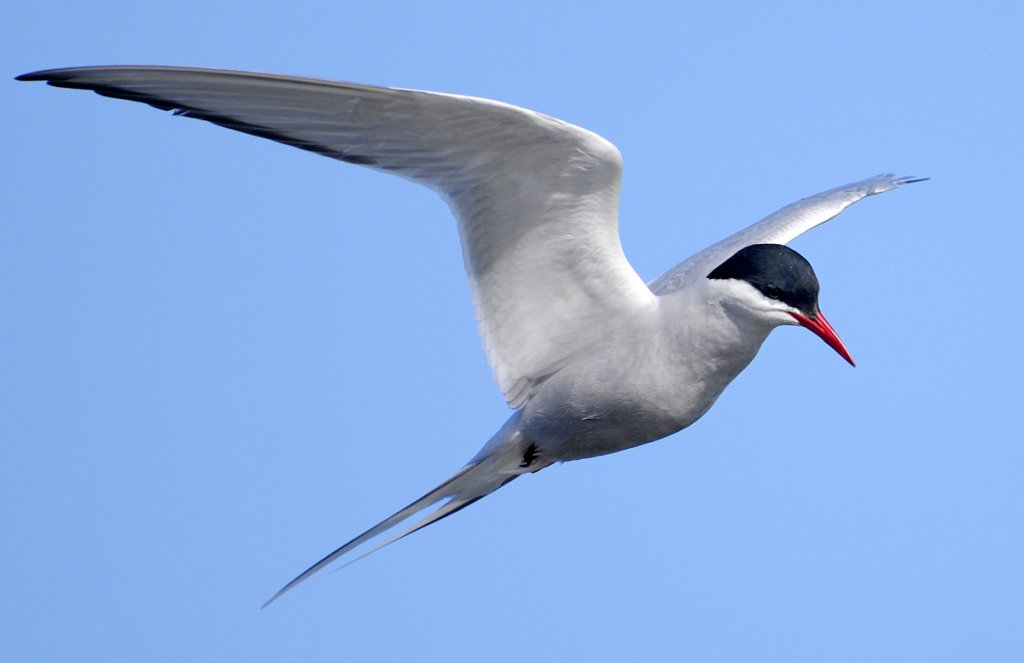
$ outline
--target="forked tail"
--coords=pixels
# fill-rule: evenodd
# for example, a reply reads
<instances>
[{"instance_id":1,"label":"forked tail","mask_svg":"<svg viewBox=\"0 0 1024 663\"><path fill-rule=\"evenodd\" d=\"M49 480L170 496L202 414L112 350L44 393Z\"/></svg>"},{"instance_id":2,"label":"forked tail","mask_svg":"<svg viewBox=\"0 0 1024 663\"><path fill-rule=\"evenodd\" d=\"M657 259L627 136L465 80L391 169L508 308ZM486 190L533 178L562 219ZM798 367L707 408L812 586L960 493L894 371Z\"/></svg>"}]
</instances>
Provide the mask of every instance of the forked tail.
<instances>
[{"instance_id":1,"label":"forked tail","mask_svg":"<svg viewBox=\"0 0 1024 663\"><path fill-rule=\"evenodd\" d=\"M285 593L331 563L410 517L446 498L450 500L408 529L347 563L350 564L414 532L453 514L501 487L523 473L540 470L539 465L523 465L519 442L520 437L515 425L518 416L514 416L470 462L447 480L423 496L330 553L289 582L262 605L263 609Z\"/></svg>"}]
</instances>

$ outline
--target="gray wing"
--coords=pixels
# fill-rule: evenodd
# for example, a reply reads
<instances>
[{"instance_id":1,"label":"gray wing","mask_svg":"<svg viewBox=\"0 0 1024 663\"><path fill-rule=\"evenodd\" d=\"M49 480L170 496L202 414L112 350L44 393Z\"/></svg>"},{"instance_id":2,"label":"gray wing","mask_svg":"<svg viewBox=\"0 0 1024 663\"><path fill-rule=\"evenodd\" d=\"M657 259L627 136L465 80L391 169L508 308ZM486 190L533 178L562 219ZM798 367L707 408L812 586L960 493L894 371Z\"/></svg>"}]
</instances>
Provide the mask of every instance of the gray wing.
<instances>
[{"instance_id":1,"label":"gray wing","mask_svg":"<svg viewBox=\"0 0 1024 663\"><path fill-rule=\"evenodd\" d=\"M673 292L707 276L716 267L741 249L749 245L766 243L785 244L814 227L830 220L850 205L868 196L888 191L904 184L921 181L928 178L900 177L889 174L883 174L839 187L805 198L786 206L760 221L703 250L677 265L650 282L648 286L657 296Z\"/></svg>"},{"instance_id":2,"label":"gray wing","mask_svg":"<svg viewBox=\"0 0 1024 663\"><path fill-rule=\"evenodd\" d=\"M533 386L605 336L608 322L656 305L656 299L627 262L618 237L618 204L622 162L618 150L600 136L559 120L518 107L479 98L256 73L188 68L119 66L58 69L22 75L20 80L43 80L54 86L91 90L106 96L131 100L352 163L392 173L433 188L444 197L457 217L465 262L484 346L496 379L510 406L519 407L529 399Z\"/></svg>"}]
</instances>

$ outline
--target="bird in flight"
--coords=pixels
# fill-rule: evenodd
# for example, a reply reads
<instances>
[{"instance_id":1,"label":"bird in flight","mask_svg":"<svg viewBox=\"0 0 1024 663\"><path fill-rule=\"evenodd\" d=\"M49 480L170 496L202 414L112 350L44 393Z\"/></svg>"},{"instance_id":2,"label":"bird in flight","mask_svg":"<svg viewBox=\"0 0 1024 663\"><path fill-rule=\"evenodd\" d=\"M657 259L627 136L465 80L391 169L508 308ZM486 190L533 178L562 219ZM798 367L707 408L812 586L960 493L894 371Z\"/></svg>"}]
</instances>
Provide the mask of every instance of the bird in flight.
<instances>
[{"instance_id":1,"label":"bird in flight","mask_svg":"<svg viewBox=\"0 0 1024 663\"><path fill-rule=\"evenodd\" d=\"M483 344L497 383L513 413L469 462L437 487L324 557L279 590L265 605L331 563L417 513L443 502L423 519L376 547L370 553L460 510L519 477L557 463L603 455L658 440L689 426L707 412L729 383L749 364L771 331L781 325L801 325L817 335L852 365L853 359L818 307L819 285L809 261L785 245L800 234L827 221L858 200L927 178L879 175L804 198L695 254L646 285L626 260L617 231L622 158L615 145L588 130L530 110L483 98L240 71L150 66L103 66L44 70L17 77L138 102L412 180L438 191L457 219L465 264Z\"/></svg>"}]
</instances>

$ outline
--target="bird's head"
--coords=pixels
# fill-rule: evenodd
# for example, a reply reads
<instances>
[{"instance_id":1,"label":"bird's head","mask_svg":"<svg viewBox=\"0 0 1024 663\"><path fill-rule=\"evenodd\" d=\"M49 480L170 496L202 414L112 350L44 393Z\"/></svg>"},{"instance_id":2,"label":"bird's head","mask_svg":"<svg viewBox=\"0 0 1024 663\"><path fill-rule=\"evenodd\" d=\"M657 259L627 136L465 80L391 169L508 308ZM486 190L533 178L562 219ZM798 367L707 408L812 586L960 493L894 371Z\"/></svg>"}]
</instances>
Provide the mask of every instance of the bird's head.
<instances>
[{"instance_id":1,"label":"bird's head","mask_svg":"<svg viewBox=\"0 0 1024 663\"><path fill-rule=\"evenodd\" d=\"M785 246L776 244L757 244L743 248L708 274L707 279L735 282L729 289L730 301L746 312L765 322L775 325L800 325L815 333L849 363L855 365L853 359L836 333L818 308L819 283L809 262L797 252Z\"/></svg>"}]
</instances>

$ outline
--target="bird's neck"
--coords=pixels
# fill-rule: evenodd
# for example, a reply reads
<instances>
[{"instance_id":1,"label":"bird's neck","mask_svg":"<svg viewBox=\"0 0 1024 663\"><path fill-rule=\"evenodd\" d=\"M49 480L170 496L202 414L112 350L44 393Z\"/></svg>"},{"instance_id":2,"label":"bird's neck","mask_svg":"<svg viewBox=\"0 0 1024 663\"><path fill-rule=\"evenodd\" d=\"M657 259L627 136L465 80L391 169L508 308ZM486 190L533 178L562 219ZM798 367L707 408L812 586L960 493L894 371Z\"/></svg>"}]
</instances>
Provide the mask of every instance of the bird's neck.
<instances>
[{"instance_id":1,"label":"bird's neck","mask_svg":"<svg viewBox=\"0 0 1024 663\"><path fill-rule=\"evenodd\" d=\"M715 398L752 360L775 325L733 305L718 292L719 285L710 280L663 296L660 300L662 323L665 327L664 336L669 344L667 355L676 358L678 371L685 374L692 384L705 384L709 395Z\"/></svg>"}]
</instances>

